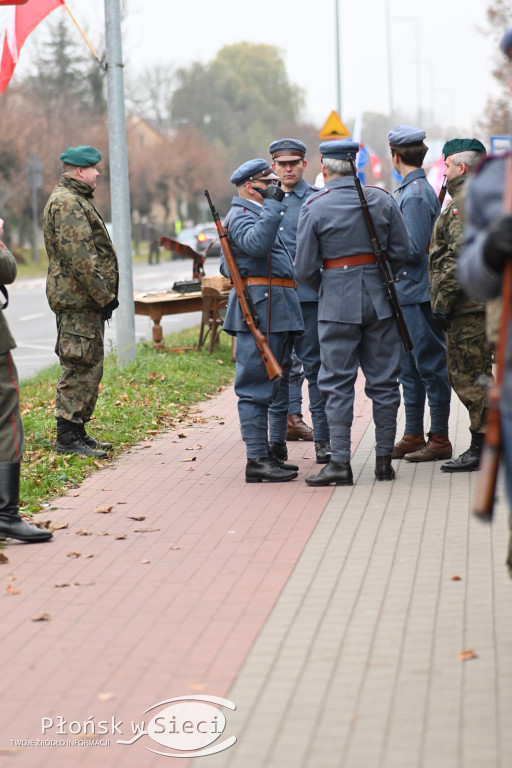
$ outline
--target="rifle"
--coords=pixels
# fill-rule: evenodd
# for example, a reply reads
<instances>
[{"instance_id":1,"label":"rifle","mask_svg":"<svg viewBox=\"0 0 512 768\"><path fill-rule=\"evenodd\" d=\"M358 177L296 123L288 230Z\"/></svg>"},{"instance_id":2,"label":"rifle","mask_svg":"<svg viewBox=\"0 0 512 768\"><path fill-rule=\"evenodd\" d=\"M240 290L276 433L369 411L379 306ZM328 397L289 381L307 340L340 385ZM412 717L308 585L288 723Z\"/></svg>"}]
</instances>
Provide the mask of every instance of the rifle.
<instances>
[{"instance_id":1,"label":"rifle","mask_svg":"<svg viewBox=\"0 0 512 768\"><path fill-rule=\"evenodd\" d=\"M377 237L369 209L368 203L355 167L354 158L350 155L347 156L350 163L366 224L372 245L372 249L375 256L387 298L390 300L395 318L397 322L401 338L406 352L410 352L413 346L396 292L394 280L389 268L388 262L384 256Z\"/></svg>"},{"instance_id":2,"label":"rifle","mask_svg":"<svg viewBox=\"0 0 512 768\"><path fill-rule=\"evenodd\" d=\"M439 192L438 199L441 206L443 205L447 190L447 180L445 175L443 178L443 182Z\"/></svg>"},{"instance_id":3,"label":"rifle","mask_svg":"<svg viewBox=\"0 0 512 768\"><path fill-rule=\"evenodd\" d=\"M193 259L193 278L198 280L205 276L204 269L205 256L200 255L189 246L167 237L163 236L158 239L158 245L172 252L185 257Z\"/></svg>"},{"instance_id":4,"label":"rifle","mask_svg":"<svg viewBox=\"0 0 512 768\"><path fill-rule=\"evenodd\" d=\"M262 358L269 380L274 381L283 378L282 369L270 348L268 341L259 328L259 319L256 313L250 296L244 285L230 245L219 216L211 200L208 190L205 190L205 195L209 204L213 219L217 229L221 246L231 277L232 282L239 302L243 317L254 338L256 346Z\"/></svg>"}]
</instances>

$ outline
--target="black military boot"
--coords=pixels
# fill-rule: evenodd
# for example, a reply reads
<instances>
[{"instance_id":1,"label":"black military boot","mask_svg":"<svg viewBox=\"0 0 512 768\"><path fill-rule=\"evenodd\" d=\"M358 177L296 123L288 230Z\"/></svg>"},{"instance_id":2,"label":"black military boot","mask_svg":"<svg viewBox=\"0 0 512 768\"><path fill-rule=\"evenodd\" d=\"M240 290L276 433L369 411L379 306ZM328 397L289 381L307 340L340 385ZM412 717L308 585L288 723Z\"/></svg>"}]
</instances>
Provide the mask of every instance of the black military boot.
<instances>
[{"instance_id":1,"label":"black military boot","mask_svg":"<svg viewBox=\"0 0 512 768\"><path fill-rule=\"evenodd\" d=\"M276 442L269 442L268 451L269 457L272 459L276 466L286 470L298 472L299 467L294 464L285 463L288 457L288 452L286 443Z\"/></svg>"},{"instance_id":2,"label":"black military boot","mask_svg":"<svg viewBox=\"0 0 512 768\"><path fill-rule=\"evenodd\" d=\"M13 462L0 462L0 538L8 537L29 543L36 543L46 541L52 538L51 530L37 528L27 523L22 519L18 512L19 504L20 464Z\"/></svg>"},{"instance_id":3,"label":"black military boot","mask_svg":"<svg viewBox=\"0 0 512 768\"><path fill-rule=\"evenodd\" d=\"M80 436L83 442L91 448L105 451L112 450L113 447L111 443L98 441L91 436L87 434L84 423L79 425L77 425Z\"/></svg>"},{"instance_id":4,"label":"black military boot","mask_svg":"<svg viewBox=\"0 0 512 768\"><path fill-rule=\"evenodd\" d=\"M376 456L375 477L380 481L389 480L393 480L395 477L395 472L392 466L391 459L391 454L386 455Z\"/></svg>"},{"instance_id":5,"label":"black military boot","mask_svg":"<svg viewBox=\"0 0 512 768\"><path fill-rule=\"evenodd\" d=\"M108 457L105 451L92 448L84 442L80 434L78 425L61 417L57 417L57 438L54 445L55 449L58 453L70 454L74 454L82 456L103 459Z\"/></svg>"},{"instance_id":6,"label":"black military boot","mask_svg":"<svg viewBox=\"0 0 512 768\"><path fill-rule=\"evenodd\" d=\"M321 470L319 474L310 476L305 478L305 482L311 486L326 486L334 483L337 485L345 485L349 486L353 485L353 477L351 467L349 462L340 463L330 460L328 464Z\"/></svg>"},{"instance_id":7,"label":"black military boot","mask_svg":"<svg viewBox=\"0 0 512 768\"><path fill-rule=\"evenodd\" d=\"M331 457L331 448L329 440L314 441L316 460L316 464L326 464L330 461Z\"/></svg>"},{"instance_id":8,"label":"black military boot","mask_svg":"<svg viewBox=\"0 0 512 768\"><path fill-rule=\"evenodd\" d=\"M248 458L246 466L245 475L247 483L255 483L264 481L273 482L282 482L292 480L297 477L297 471L289 470L283 468L277 465L272 458L266 456L258 458Z\"/></svg>"},{"instance_id":9,"label":"black military boot","mask_svg":"<svg viewBox=\"0 0 512 768\"><path fill-rule=\"evenodd\" d=\"M479 470L480 460L485 434L476 432L470 429L471 435L471 442L470 447L457 458L446 462L441 465L440 469L445 472L465 472Z\"/></svg>"}]
</instances>

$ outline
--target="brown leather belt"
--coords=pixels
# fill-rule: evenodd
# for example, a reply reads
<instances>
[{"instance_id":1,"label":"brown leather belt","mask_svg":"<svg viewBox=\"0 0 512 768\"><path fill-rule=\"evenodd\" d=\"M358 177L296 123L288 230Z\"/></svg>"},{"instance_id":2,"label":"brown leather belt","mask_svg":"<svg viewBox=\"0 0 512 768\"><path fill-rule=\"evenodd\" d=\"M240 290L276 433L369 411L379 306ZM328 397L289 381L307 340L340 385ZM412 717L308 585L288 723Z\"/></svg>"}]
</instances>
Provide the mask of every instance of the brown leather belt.
<instances>
[{"instance_id":1,"label":"brown leather belt","mask_svg":"<svg viewBox=\"0 0 512 768\"><path fill-rule=\"evenodd\" d=\"M264 285L268 286L270 283L272 286L285 287L297 289L297 281L291 279L274 277L270 279L266 277L250 277L246 278L243 278L242 283L243 281L244 286Z\"/></svg>"},{"instance_id":2,"label":"brown leather belt","mask_svg":"<svg viewBox=\"0 0 512 768\"><path fill-rule=\"evenodd\" d=\"M376 256L372 253L368 253L366 254L359 254L351 256L325 260L323 262L323 269L329 269L348 266L363 265L376 263ZM382 254L385 260L387 258L385 253Z\"/></svg>"}]
</instances>

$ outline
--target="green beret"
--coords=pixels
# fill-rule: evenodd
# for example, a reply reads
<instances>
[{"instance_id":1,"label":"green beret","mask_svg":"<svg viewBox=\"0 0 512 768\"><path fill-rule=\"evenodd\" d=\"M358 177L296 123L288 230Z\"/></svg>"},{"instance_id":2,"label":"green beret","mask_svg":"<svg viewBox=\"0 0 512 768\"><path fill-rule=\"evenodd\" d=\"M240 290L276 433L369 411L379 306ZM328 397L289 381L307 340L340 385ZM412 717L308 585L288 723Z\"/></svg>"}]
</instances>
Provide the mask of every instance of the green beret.
<instances>
[{"instance_id":1,"label":"green beret","mask_svg":"<svg viewBox=\"0 0 512 768\"><path fill-rule=\"evenodd\" d=\"M449 156L457 153L467 151L486 152L485 146L478 139L467 139L455 138L448 141L444 144L442 151L443 159L445 159Z\"/></svg>"},{"instance_id":2,"label":"green beret","mask_svg":"<svg viewBox=\"0 0 512 768\"><path fill-rule=\"evenodd\" d=\"M72 166L83 167L89 167L95 165L101 161L102 157L101 153L93 147L89 146L79 146L75 147L70 147L61 153L60 160L64 163Z\"/></svg>"}]
</instances>

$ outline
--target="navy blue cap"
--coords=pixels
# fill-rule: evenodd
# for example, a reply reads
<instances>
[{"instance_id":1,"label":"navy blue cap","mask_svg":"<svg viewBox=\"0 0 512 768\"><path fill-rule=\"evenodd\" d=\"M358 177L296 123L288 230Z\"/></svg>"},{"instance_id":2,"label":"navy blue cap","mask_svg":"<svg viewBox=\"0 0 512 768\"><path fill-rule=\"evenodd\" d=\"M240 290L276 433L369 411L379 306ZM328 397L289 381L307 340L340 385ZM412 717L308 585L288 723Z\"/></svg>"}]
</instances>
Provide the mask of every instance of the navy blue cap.
<instances>
[{"instance_id":1,"label":"navy blue cap","mask_svg":"<svg viewBox=\"0 0 512 768\"><path fill-rule=\"evenodd\" d=\"M388 134L388 141L391 146L402 146L422 143L426 137L426 133L423 130L408 126L400 125L391 130Z\"/></svg>"},{"instance_id":2,"label":"navy blue cap","mask_svg":"<svg viewBox=\"0 0 512 768\"><path fill-rule=\"evenodd\" d=\"M98 150L91 146L82 146L70 147L61 153L59 158L62 162L72 166L83 167L88 167L96 165L101 161L102 157L101 153Z\"/></svg>"},{"instance_id":3,"label":"navy blue cap","mask_svg":"<svg viewBox=\"0 0 512 768\"><path fill-rule=\"evenodd\" d=\"M267 161L261 158L247 161L237 168L232 174L230 180L235 186L240 186L246 182L260 180L265 181L277 181L278 177L273 172Z\"/></svg>"},{"instance_id":4,"label":"navy blue cap","mask_svg":"<svg viewBox=\"0 0 512 768\"><path fill-rule=\"evenodd\" d=\"M500 47L502 51L509 60L512 60L512 27L507 30L502 38L500 43Z\"/></svg>"},{"instance_id":5,"label":"navy blue cap","mask_svg":"<svg viewBox=\"0 0 512 768\"><path fill-rule=\"evenodd\" d=\"M307 149L306 145L302 141L290 138L284 138L271 143L269 147L269 152L274 160L285 161L291 161L301 159L305 156Z\"/></svg>"},{"instance_id":6,"label":"navy blue cap","mask_svg":"<svg viewBox=\"0 0 512 768\"><path fill-rule=\"evenodd\" d=\"M348 160L350 155L354 159L360 147L359 143L348 139L342 140L331 140L324 142L319 145L319 150L322 158L331 159Z\"/></svg>"}]
</instances>

